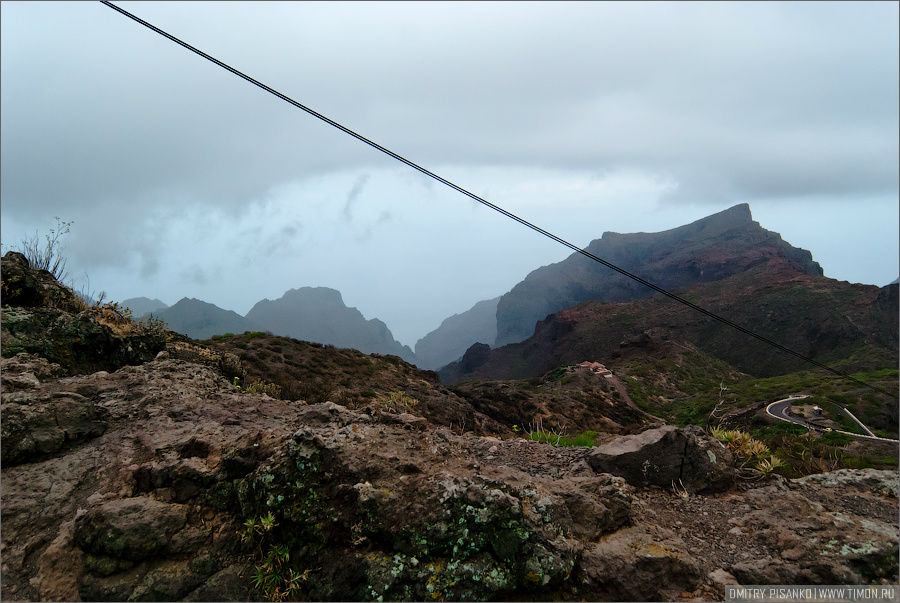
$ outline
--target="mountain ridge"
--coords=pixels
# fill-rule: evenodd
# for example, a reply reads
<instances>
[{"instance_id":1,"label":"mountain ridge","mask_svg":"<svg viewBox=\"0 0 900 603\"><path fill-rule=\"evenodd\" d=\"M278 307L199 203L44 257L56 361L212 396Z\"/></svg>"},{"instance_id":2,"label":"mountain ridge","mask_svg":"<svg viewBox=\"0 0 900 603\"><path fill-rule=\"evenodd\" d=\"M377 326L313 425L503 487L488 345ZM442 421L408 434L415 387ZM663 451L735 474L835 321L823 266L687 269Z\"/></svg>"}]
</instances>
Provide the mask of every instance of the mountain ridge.
<instances>
[{"instance_id":1,"label":"mountain ridge","mask_svg":"<svg viewBox=\"0 0 900 603\"><path fill-rule=\"evenodd\" d=\"M365 352L397 355L409 361L416 360L412 350L396 341L385 323L377 318L367 320L357 308L349 308L344 304L341 292L327 287L301 287L289 290L276 300L263 299L256 303L244 316L202 300L184 297L175 304L135 316L153 316L166 322L172 330L196 339L207 339L213 336L250 331L266 331L303 340L355 349ZM140 306L145 298L130 298L127 302Z\"/></svg>"},{"instance_id":2,"label":"mountain ridge","mask_svg":"<svg viewBox=\"0 0 900 603\"><path fill-rule=\"evenodd\" d=\"M475 341L492 342L496 339L496 307L500 297L479 301L466 311L446 318L439 326L418 340L415 345L415 354L420 367L432 370L436 370L461 357Z\"/></svg>"},{"instance_id":3,"label":"mountain ridge","mask_svg":"<svg viewBox=\"0 0 900 603\"><path fill-rule=\"evenodd\" d=\"M493 349L473 345L459 361L440 369L442 381L450 383L476 378L504 379L532 377L558 366L587 359L607 361L625 347L648 340L648 333L664 334L667 339L686 342L750 375L767 376L791 372L805 366L802 360L775 351L767 345L661 295L627 302L588 301L556 312L538 323L530 339ZM820 361L832 361L850 357L864 348L884 365L897 364L897 284L881 288L798 273L795 267L785 263L777 267L769 263L723 280L698 284L677 292L684 298Z\"/></svg>"},{"instance_id":4,"label":"mountain ridge","mask_svg":"<svg viewBox=\"0 0 900 603\"><path fill-rule=\"evenodd\" d=\"M743 203L688 224L661 232L624 234L608 231L587 246L587 251L664 288L677 289L693 283L719 280L775 258L781 258L794 265L802 273L822 275L822 268L814 261L810 252L790 245L778 234L764 229L753 220L748 203ZM555 312L588 300L599 300L611 302L629 301L653 295L652 290L578 253L574 253L560 262L535 269L500 299L497 309L497 337L495 347L524 340L533 332L536 322Z\"/></svg>"},{"instance_id":5,"label":"mountain ridge","mask_svg":"<svg viewBox=\"0 0 900 603\"><path fill-rule=\"evenodd\" d=\"M331 344L340 347L351 347L366 353L376 352L396 355L411 361L415 358L411 349L395 340L386 324L377 318L367 320L357 308L345 306L340 291L325 287L301 287L289 290L277 300L264 299L258 302L246 313L246 318L273 332L298 339Z\"/></svg>"}]
</instances>

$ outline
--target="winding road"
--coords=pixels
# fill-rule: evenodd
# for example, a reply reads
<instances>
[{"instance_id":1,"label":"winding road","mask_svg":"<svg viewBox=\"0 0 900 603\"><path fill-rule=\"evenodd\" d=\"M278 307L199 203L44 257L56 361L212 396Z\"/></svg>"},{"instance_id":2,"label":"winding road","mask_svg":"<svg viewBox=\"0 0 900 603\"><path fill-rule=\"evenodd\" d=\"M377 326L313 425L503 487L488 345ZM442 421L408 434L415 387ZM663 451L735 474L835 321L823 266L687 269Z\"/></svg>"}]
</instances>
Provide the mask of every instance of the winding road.
<instances>
[{"instance_id":1,"label":"winding road","mask_svg":"<svg viewBox=\"0 0 900 603\"><path fill-rule=\"evenodd\" d=\"M807 395L792 395L788 397L771 403L766 408L766 413L770 416L776 419L796 424L811 430L820 431L826 431L820 426L809 423L790 414L790 409L792 402L810 397ZM863 430L869 435L863 435L836 429L830 431L847 435L862 440L899 443L897 439L884 438L877 436L848 410L839 405L836 405L852 420Z\"/></svg>"}]
</instances>

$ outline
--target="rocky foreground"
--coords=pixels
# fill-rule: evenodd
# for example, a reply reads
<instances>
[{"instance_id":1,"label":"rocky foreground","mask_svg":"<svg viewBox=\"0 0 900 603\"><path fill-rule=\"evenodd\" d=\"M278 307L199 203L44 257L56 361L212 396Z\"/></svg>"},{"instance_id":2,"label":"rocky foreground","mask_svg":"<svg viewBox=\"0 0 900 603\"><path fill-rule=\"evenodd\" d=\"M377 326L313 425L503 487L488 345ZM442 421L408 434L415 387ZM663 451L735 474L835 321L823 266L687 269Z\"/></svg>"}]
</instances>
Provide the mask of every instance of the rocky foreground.
<instances>
[{"instance_id":1,"label":"rocky foreground","mask_svg":"<svg viewBox=\"0 0 900 603\"><path fill-rule=\"evenodd\" d=\"M653 427L635 434L610 437L596 448L558 448L512 436L479 435L438 425L422 416L373 404L352 409L330 402L310 404L246 392L232 385L237 361L186 341L161 338L152 325L133 325L73 302L42 277L8 265L3 262L2 459L2 596L4 600L249 600L278 599L351 600L660 600L721 599L726 584L853 584L895 582L898 570L897 473L871 470L845 470L798 479L737 480L729 451L697 428ZM119 359L98 370L103 358Z\"/></svg>"}]
</instances>

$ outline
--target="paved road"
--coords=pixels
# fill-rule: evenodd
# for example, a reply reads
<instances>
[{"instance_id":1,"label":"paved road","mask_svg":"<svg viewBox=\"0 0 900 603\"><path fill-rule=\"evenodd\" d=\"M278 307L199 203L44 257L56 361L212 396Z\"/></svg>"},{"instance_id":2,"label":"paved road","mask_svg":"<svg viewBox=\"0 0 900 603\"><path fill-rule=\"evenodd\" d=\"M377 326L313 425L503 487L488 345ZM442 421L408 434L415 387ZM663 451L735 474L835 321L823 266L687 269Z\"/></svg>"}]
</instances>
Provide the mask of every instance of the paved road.
<instances>
[{"instance_id":1,"label":"paved road","mask_svg":"<svg viewBox=\"0 0 900 603\"><path fill-rule=\"evenodd\" d=\"M790 415L790 406L795 401L808 398L808 395L792 395L787 398L770 403L766 408L766 413L776 419L800 425L810 430L820 431L824 431L824 428L807 422L794 416ZM839 405L836 405L840 408L869 435L862 435L841 430L833 430L833 432L840 433L851 436L858 439L870 441L893 442L897 444L898 440L894 439L878 437L866 426L862 423L850 412Z\"/></svg>"}]
</instances>

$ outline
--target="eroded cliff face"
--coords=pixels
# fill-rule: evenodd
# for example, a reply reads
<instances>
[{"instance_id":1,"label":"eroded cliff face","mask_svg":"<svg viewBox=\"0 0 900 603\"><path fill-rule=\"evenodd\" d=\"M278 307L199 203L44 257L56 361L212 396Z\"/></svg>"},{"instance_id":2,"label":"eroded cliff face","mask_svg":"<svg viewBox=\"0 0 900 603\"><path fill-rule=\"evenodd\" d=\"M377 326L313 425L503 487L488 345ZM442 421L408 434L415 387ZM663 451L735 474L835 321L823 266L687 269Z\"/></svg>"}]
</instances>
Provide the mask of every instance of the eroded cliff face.
<instances>
[{"instance_id":1,"label":"eroded cliff face","mask_svg":"<svg viewBox=\"0 0 900 603\"><path fill-rule=\"evenodd\" d=\"M328 600L477 600L486 599L657 600L720 597L727 582L868 583L894 579L897 571L897 474L875 471L844 471L797 480L735 481L728 450L698 430L656 425L637 434L603 434L598 448L556 448L504 432L496 437L435 424L435 419L374 403L356 407L278 399L237 390L231 380L243 371L237 358L170 336L165 349L148 361L100 370L67 368L33 351L6 356L8 335L4 318L2 373L2 599L24 600L259 600L269 598ZM22 308L3 306L4 316Z\"/></svg>"}]
</instances>

